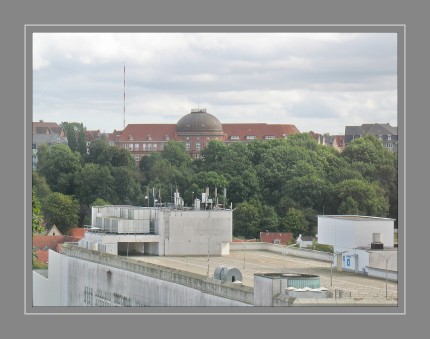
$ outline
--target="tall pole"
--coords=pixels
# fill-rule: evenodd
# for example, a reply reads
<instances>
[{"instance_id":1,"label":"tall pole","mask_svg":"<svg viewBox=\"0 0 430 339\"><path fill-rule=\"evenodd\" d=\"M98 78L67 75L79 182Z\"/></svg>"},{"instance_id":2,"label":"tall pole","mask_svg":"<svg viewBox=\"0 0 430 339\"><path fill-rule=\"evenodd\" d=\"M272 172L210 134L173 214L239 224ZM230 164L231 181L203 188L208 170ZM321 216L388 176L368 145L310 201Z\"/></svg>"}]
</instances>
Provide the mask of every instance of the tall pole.
<instances>
[{"instance_id":1,"label":"tall pole","mask_svg":"<svg viewBox=\"0 0 430 339\"><path fill-rule=\"evenodd\" d=\"M208 240L207 249L207 260L208 264L207 273L207 277L209 277L210 269L210 254L209 250L210 240L211 236L216 235L220 235L218 234L206 234L200 233L201 236L206 236Z\"/></svg>"},{"instance_id":2,"label":"tall pole","mask_svg":"<svg viewBox=\"0 0 430 339\"><path fill-rule=\"evenodd\" d=\"M243 260L243 269L245 269L245 262L246 248L246 242L244 242L244 248L243 246L244 252L243 250L244 255Z\"/></svg>"},{"instance_id":3,"label":"tall pole","mask_svg":"<svg viewBox=\"0 0 430 339\"><path fill-rule=\"evenodd\" d=\"M209 278L210 266L210 257L209 250L210 236L208 236L208 257L207 262L208 260L208 266L207 275Z\"/></svg>"},{"instance_id":4,"label":"tall pole","mask_svg":"<svg viewBox=\"0 0 430 339\"><path fill-rule=\"evenodd\" d=\"M380 253L375 252L371 252L381 256L385 261L385 283L386 299L388 299L388 261L394 256L398 254L396 253L394 253L387 257L386 257Z\"/></svg>"},{"instance_id":5,"label":"tall pole","mask_svg":"<svg viewBox=\"0 0 430 339\"><path fill-rule=\"evenodd\" d=\"M123 127L125 130L125 60L124 63L124 76L123 74L124 80L124 91L123 95L124 93L123 110Z\"/></svg>"}]
</instances>

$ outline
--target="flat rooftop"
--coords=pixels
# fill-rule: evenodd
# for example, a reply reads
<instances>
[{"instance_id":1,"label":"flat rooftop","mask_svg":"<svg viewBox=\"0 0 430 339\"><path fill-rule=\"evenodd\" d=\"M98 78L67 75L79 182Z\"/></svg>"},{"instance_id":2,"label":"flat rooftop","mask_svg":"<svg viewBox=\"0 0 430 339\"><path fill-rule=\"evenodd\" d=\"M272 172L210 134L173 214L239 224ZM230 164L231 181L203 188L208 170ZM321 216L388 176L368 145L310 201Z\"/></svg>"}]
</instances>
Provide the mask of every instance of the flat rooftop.
<instances>
[{"instance_id":1,"label":"flat rooftop","mask_svg":"<svg viewBox=\"0 0 430 339\"><path fill-rule=\"evenodd\" d=\"M362 221L381 220L394 221L395 219L379 217L370 216L352 215L318 215L319 218L341 219L347 220Z\"/></svg>"},{"instance_id":2,"label":"flat rooftop","mask_svg":"<svg viewBox=\"0 0 430 339\"><path fill-rule=\"evenodd\" d=\"M230 255L226 256L209 256L209 275L212 279L214 271L217 266L224 266L236 268L241 271L243 279L243 285L253 287L254 279L254 274L258 273L262 274L275 273L293 273L313 275L319 275L321 287L332 289L338 289L348 292L352 298L370 298L385 297L386 289L385 280L366 276L349 272L339 272L334 266L332 270L329 262L297 257L290 254L284 254L261 250L250 250L242 251L238 250L236 251L230 251ZM206 276L208 271L208 256L191 256L171 257L149 256L128 256L131 258L158 265L198 274ZM393 281L388 281L387 288L389 298L398 298L398 283Z\"/></svg>"}]
</instances>

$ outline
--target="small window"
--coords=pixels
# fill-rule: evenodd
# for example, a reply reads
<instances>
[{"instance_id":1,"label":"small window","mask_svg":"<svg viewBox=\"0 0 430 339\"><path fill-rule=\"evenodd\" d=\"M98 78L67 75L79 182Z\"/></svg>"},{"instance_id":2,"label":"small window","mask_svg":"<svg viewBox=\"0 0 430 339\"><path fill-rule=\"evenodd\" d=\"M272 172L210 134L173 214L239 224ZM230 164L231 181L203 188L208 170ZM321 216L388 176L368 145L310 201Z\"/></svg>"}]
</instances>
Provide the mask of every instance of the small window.
<instances>
[{"instance_id":1,"label":"small window","mask_svg":"<svg viewBox=\"0 0 430 339\"><path fill-rule=\"evenodd\" d=\"M264 139L268 140L275 139L275 136L271 135L269 135L264 137L266 138Z\"/></svg>"},{"instance_id":2,"label":"small window","mask_svg":"<svg viewBox=\"0 0 430 339\"><path fill-rule=\"evenodd\" d=\"M195 159L199 159L199 154L195 154Z\"/></svg>"},{"instance_id":3,"label":"small window","mask_svg":"<svg viewBox=\"0 0 430 339\"><path fill-rule=\"evenodd\" d=\"M139 156L135 156L135 161L139 161Z\"/></svg>"},{"instance_id":4,"label":"small window","mask_svg":"<svg viewBox=\"0 0 430 339\"><path fill-rule=\"evenodd\" d=\"M142 144L142 150L145 151L147 150L147 146L144 142L144 144Z\"/></svg>"},{"instance_id":5,"label":"small window","mask_svg":"<svg viewBox=\"0 0 430 339\"><path fill-rule=\"evenodd\" d=\"M135 144L134 147L136 152L137 151L139 150L139 144Z\"/></svg>"},{"instance_id":6,"label":"small window","mask_svg":"<svg viewBox=\"0 0 430 339\"><path fill-rule=\"evenodd\" d=\"M147 147L148 145L148 151L152 151L152 144L148 144Z\"/></svg>"},{"instance_id":7,"label":"small window","mask_svg":"<svg viewBox=\"0 0 430 339\"><path fill-rule=\"evenodd\" d=\"M391 140L391 135L387 135L387 140L391 141L389 140Z\"/></svg>"},{"instance_id":8,"label":"small window","mask_svg":"<svg viewBox=\"0 0 430 339\"><path fill-rule=\"evenodd\" d=\"M133 151L133 144L129 144L129 151Z\"/></svg>"},{"instance_id":9,"label":"small window","mask_svg":"<svg viewBox=\"0 0 430 339\"><path fill-rule=\"evenodd\" d=\"M200 150L201 149L201 145L200 142L196 142L196 150Z\"/></svg>"},{"instance_id":10,"label":"small window","mask_svg":"<svg viewBox=\"0 0 430 339\"><path fill-rule=\"evenodd\" d=\"M185 145L186 150L189 151L190 149L190 143L188 142L186 142Z\"/></svg>"},{"instance_id":11,"label":"small window","mask_svg":"<svg viewBox=\"0 0 430 339\"><path fill-rule=\"evenodd\" d=\"M249 135L247 136L246 137L247 140L252 140L256 139L256 136L252 135Z\"/></svg>"},{"instance_id":12,"label":"small window","mask_svg":"<svg viewBox=\"0 0 430 339\"><path fill-rule=\"evenodd\" d=\"M241 138L238 136L231 136L230 139L233 140L238 140Z\"/></svg>"},{"instance_id":13,"label":"small window","mask_svg":"<svg viewBox=\"0 0 430 339\"><path fill-rule=\"evenodd\" d=\"M153 150L156 151L157 149L157 144L153 144Z\"/></svg>"}]
</instances>

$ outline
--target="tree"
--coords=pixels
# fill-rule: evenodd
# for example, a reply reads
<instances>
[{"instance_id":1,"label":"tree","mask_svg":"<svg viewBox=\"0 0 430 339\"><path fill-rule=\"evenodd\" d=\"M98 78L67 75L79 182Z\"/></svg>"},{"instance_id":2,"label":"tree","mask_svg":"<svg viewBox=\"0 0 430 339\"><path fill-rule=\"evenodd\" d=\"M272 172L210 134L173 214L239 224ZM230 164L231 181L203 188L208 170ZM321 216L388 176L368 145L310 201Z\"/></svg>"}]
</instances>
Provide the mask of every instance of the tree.
<instances>
[{"instance_id":1,"label":"tree","mask_svg":"<svg viewBox=\"0 0 430 339\"><path fill-rule=\"evenodd\" d=\"M43 215L42 217L40 202L34 190L32 190L32 234L38 234L43 232L44 231L43 222Z\"/></svg>"},{"instance_id":2,"label":"tree","mask_svg":"<svg viewBox=\"0 0 430 339\"><path fill-rule=\"evenodd\" d=\"M193 182L200 188L202 192L204 192L206 187L209 187L210 191L210 195L212 196L215 189L216 187L219 191L222 188L226 187L228 183L226 178L221 174L218 173L214 171L209 171L207 172L200 172L195 175L193 179Z\"/></svg>"},{"instance_id":3,"label":"tree","mask_svg":"<svg viewBox=\"0 0 430 339\"><path fill-rule=\"evenodd\" d=\"M285 231L291 232L292 233L294 237L296 237L300 234L304 234L307 230L308 222L305 217L304 213L300 210L294 208L290 208L287 213L285 217L281 219L281 224Z\"/></svg>"},{"instance_id":4,"label":"tree","mask_svg":"<svg viewBox=\"0 0 430 339\"><path fill-rule=\"evenodd\" d=\"M210 140L207 145L205 149L200 153L204 159L204 165L203 163L204 168L208 170L212 170L216 171L222 165L225 160L225 158L227 151L227 147L222 141L216 140Z\"/></svg>"},{"instance_id":5,"label":"tree","mask_svg":"<svg viewBox=\"0 0 430 339\"><path fill-rule=\"evenodd\" d=\"M86 156L87 152L86 144L85 135L86 128L84 127L82 123L74 122L62 122L60 126L64 129L68 140L68 145L73 152L78 151L82 156Z\"/></svg>"},{"instance_id":6,"label":"tree","mask_svg":"<svg viewBox=\"0 0 430 339\"><path fill-rule=\"evenodd\" d=\"M81 205L89 205L98 198L109 200L111 200L113 195L114 179L110 173L108 166L103 166L91 163L87 163L76 173L74 182L75 184L75 194Z\"/></svg>"},{"instance_id":7,"label":"tree","mask_svg":"<svg viewBox=\"0 0 430 339\"><path fill-rule=\"evenodd\" d=\"M171 165L177 167L189 166L191 164L192 160L188 153L186 152L185 148L185 144L181 142L172 141L168 141L165 145L161 153L161 157L167 161Z\"/></svg>"},{"instance_id":8,"label":"tree","mask_svg":"<svg viewBox=\"0 0 430 339\"><path fill-rule=\"evenodd\" d=\"M266 230L270 232L277 231L279 228L279 219L277 214L273 206L262 205L260 209L260 214L259 212L260 218L258 228L259 231L266 231Z\"/></svg>"},{"instance_id":9,"label":"tree","mask_svg":"<svg viewBox=\"0 0 430 339\"><path fill-rule=\"evenodd\" d=\"M115 204L142 204L144 201L138 174L134 167L133 169L128 167L123 166L119 167L113 167L110 172L113 178L112 190L113 194L111 201Z\"/></svg>"},{"instance_id":10,"label":"tree","mask_svg":"<svg viewBox=\"0 0 430 339\"><path fill-rule=\"evenodd\" d=\"M52 146L47 150L40 168L38 172L45 177L47 182L52 190L52 191L59 192L66 194L73 194L74 190L73 181L75 173L81 168L80 158L80 154L76 152L74 154L67 145L59 144Z\"/></svg>"},{"instance_id":11,"label":"tree","mask_svg":"<svg viewBox=\"0 0 430 339\"><path fill-rule=\"evenodd\" d=\"M131 155L130 151L124 148L120 148L112 146L109 146L108 148L110 163L113 167L119 167L123 166L133 168L135 168L135 162L132 156Z\"/></svg>"},{"instance_id":12,"label":"tree","mask_svg":"<svg viewBox=\"0 0 430 339\"><path fill-rule=\"evenodd\" d=\"M237 205L233 213L233 235L238 236L242 236L246 238L254 238L258 237L258 226L260 221L260 217L258 207L254 206L254 205L247 202L244 202Z\"/></svg>"},{"instance_id":13,"label":"tree","mask_svg":"<svg viewBox=\"0 0 430 339\"><path fill-rule=\"evenodd\" d=\"M357 214L364 215L373 216L386 217L389 209L388 199L385 195L385 192L381 189L377 183L368 183L364 181L355 179L349 179L341 182L335 186L335 190L337 193L339 205L339 213L349 211L353 211L357 208Z\"/></svg>"},{"instance_id":14,"label":"tree","mask_svg":"<svg viewBox=\"0 0 430 339\"><path fill-rule=\"evenodd\" d=\"M112 155L113 155L112 151L111 151L110 147L106 141L102 139L97 139L90 143L89 152L87 158L89 163L90 162L96 164L107 166L111 164Z\"/></svg>"},{"instance_id":15,"label":"tree","mask_svg":"<svg viewBox=\"0 0 430 339\"><path fill-rule=\"evenodd\" d=\"M42 210L44 216L46 221L51 225L55 224L61 233L66 234L70 228L78 224L79 203L74 199L70 196L57 192L52 192L46 199L46 203Z\"/></svg>"},{"instance_id":16,"label":"tree","mask_svg":"<svg viewBox=\"0 0 430 339\"><path fill-rule=\"evenodd\" d=\"M105 206L110 205L112 204L107 201L103 199L99 198L98 198L91 204L91 208L93 206Z\"/></svg>"},{"instance_id":17,"label":"tree","mask_svg":"<svg viewBox=\"0 0 430 339\"><path fill-rule=\"evenodd\" d=\"M47 196L52 193L52 192L49 186L46 181L45 177L42 176L35 171L33 171L32 174L32 188L35 194L40 201L42 203Z\"/></svg>"}]
</instances>

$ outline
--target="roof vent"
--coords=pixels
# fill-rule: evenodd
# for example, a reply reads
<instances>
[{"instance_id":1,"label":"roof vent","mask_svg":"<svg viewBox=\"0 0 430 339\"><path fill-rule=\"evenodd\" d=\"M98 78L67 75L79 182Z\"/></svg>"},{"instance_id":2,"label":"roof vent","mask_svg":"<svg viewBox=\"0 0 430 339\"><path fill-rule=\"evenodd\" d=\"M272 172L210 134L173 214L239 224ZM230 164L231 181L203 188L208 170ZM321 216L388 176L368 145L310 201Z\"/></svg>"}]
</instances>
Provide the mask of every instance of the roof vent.
<instances>
[{"instance_id":1,"label":"roof vent","mask_svg":"<svg viewBox=\"0 0 430 339\"><path fill-rule=\"evenodd\" d=\"M384 247L384 246L381 240L381 233L372 233L372 238L371 249L383 249Z\"/></svg>"},{"instance_id":2,"label":"roof vent","mask_svg":"<svg viewBox=\"0 0 430 339\"><path fill-rule=\"evenodd\" d=\"M214 279L215 279L227 282L235 282L242 281L242 276L241 272L237 268L233 268L225 266L219 266L215 268L214 273Z\"/></svg>"}]
</instances>

